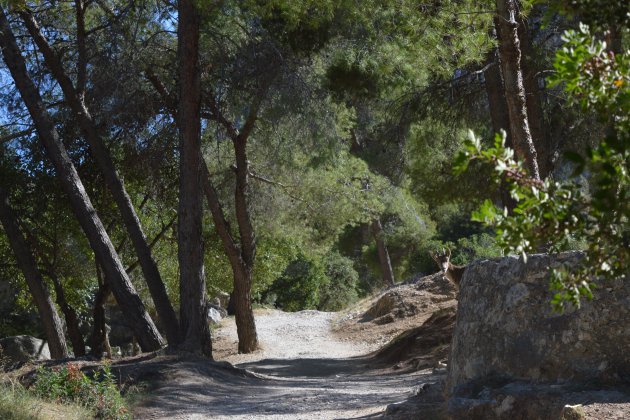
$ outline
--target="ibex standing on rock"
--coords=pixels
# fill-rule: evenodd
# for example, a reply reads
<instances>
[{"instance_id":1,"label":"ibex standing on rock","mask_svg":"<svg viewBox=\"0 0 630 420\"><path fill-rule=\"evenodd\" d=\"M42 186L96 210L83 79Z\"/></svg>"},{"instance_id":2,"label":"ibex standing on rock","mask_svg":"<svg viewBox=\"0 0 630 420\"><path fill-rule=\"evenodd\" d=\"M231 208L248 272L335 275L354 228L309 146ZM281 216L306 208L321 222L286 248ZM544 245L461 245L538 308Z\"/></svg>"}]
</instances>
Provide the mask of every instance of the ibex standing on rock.
<instances>
[{"instance_id":1,"label":"ibex standing on rock","mask_svg":"<svg viewBox=\"0 0 630 420\"><path fill-rule=\"evenodd\" d=\"M442 253L437 252L434 254L430 254L432 258L436 261L443 275L456 286L457 289L459 289L460 283L463 275L466 268L465 266L458 266L450 263L451 252L449 248L447 248L442 250Z\"/></svg>"}]
</instances>

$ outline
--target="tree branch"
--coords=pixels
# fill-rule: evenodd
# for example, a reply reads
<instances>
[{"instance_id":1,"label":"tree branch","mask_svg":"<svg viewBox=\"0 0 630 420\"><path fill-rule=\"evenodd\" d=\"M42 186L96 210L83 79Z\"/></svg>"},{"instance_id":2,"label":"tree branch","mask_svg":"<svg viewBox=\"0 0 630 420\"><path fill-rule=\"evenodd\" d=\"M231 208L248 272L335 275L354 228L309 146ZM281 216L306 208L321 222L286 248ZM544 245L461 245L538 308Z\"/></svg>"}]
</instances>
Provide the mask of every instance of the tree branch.
<instances>
[{"instance_id":1,"label":"tree branch","mask_svg":"<svg viewBox=\"0 0 630 420\"><path fill-rule=\"evenodd\" d=\"M160 231L155 237L149 244L149 249L152 250L157 243L166 233L173 225L177 219L177 215L170 220L168 224L164 225ZM140 260L136 259L133 263L129 265L126 269L127 274L130 275L140 264Z\"/></svg>"},{"instance_id":2,"label":"tree branch","mask_svg":"<svg viewBox=\"0 0 630 420\"><path fill-rule=\"evenodd\" d=\"M254 179L270 185L276 186L281 188L291 199L305 203L309 209L313 211L315 210L308 201L291 193L290 190L291 187L287 185L277 181L275 181L257 174L250 171L249 175Z\"/></svg>"},{"instance_id":3,"label":"tree branch","mask_svg":"<svg viewBox=\"0 0 630 420\"><path fill-rule=\"evenodd\" d=\"M87 60L86 41L85 18L85 12L86 6L82 0L75 0L76 18L77 31L76 35L77 39L77 49L78 53L77 66L77 74L76 91L80 101L84 101L87 73Z\"/></svg>"},{"instance_id":4,"label":"tree branch","mask_svg":"<svg viewBox=\"0 0 630 420\"><path fill-rule=\"evenodd\" d=\"M0 144L2 144L10 141L30 134L33 132L34 128L30 128L28 129L13 133L0 137Z\"/></svg>"}]
</instances>

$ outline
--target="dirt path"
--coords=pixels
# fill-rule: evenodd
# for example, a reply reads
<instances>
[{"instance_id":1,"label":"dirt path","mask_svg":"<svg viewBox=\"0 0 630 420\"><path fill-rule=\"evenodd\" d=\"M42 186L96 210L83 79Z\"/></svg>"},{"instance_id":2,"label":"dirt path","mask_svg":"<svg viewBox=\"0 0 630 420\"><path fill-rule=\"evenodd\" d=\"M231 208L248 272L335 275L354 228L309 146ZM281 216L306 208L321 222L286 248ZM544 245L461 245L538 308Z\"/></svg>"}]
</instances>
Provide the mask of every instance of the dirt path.
<instances>
[{"instance_id":1,"label":"dirt path","mask_svg":"<svg viewBox=\"0 0 630 420\"><path fill-rule=\"evenodd\" d=\"M233 319L226 319L215 335L215 359L232 363L243 370L238 371L220 363L185 361L155 367L163 379L158 387L136 412L137 418L158 419L305 419L378 418L388 404L404 400L414 393L418 384L432 379L429 371L404 374L373 369L366 358L361 356L372 350L374 346L333 335L331 328L334 314L312 311L285 313L278 311L261 311L255 316L262 349L250 355L236 355L236 333Z\"/></svg>"}]
</instances>

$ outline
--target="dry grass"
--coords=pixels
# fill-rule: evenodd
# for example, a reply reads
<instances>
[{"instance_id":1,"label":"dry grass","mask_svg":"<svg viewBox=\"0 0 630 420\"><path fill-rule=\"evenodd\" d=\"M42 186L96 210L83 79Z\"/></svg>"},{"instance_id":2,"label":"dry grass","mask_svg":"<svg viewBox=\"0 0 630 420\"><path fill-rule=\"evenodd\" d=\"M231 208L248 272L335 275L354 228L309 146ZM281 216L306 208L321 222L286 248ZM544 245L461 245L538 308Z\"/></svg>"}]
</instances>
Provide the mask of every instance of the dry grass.
<instances>
[{"instance_id":1,"label":"dry grass","mask_svg":"<svg viewBox=\"0 0 630 420\"><path fill-rule=\"evenodd\" d=\"M92 418L92 414L84 408L75 405L59 404L48 402L33 396L17 382L10 381L0 384L0 418L6 420L55 420L59 419L70 420L82 420Z\"/></svg>"}]
</instances>

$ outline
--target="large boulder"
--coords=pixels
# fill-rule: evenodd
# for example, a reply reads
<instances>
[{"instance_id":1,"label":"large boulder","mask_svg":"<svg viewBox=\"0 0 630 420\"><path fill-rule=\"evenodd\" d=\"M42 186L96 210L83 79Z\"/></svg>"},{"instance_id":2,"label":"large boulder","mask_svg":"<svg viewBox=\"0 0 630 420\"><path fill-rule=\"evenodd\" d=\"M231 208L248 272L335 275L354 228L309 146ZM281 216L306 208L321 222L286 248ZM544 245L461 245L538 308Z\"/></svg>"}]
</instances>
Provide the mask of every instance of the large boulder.
<instances>
[{"instance_id":1,"label":"large boulder","mask_svg":"<svg viewBox=\"0 0 630 420\"><path fill-rule=\"evenodd\" d=\"M0 358L4 359L4 362L10 364L16 364L23 363L34 360L49 360L51 357L48 345L46 341L30 336L24 335L1 338L0 341Z\"/></svg>"},{"instance_id":2,"label":"large boulder","mask_svg":"<svg viewBox=\"0 0 630 420\"><path fill-rule=\"evenodd\" d=\"M510 383L522 381L541 384L611 382L627 380L630 376L630 330L626 325L630 315L630 281L603 282L600 288L595 289L593 301L583 300L581 309L571 308L562 313L553 312L550 303L549 268L564 265L573 266L579 263L583 255L577 252L569 252L558 255L531 255L525 264L522 259L512 257L476 262L468 266L461 283L457 317L449 362L446 389L452 407L462 402L472 402L491 388L501 388Z\"/></svg>"}]
</instances>

